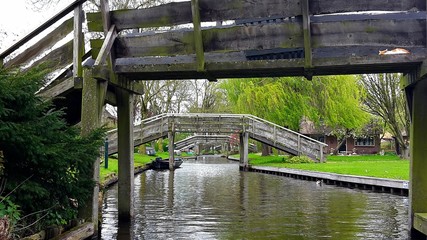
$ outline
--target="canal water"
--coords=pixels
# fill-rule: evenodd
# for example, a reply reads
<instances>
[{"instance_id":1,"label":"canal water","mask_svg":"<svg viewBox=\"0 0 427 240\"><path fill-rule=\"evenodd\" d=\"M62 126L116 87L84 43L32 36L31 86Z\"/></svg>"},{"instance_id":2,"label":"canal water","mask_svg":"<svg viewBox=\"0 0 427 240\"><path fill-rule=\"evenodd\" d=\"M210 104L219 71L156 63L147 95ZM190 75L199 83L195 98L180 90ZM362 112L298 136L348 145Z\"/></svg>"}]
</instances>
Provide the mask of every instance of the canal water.
<instances>
[{"instance_id":1,"label":"canal water","mask_svg":"<svg viewBox=\"0 0 427 240\"><path fill-rule=\"evenodd\" d=\"M240 172L238 163L219 158L199 158L195 160L187 160L174 172L149 170L135 178L135 220L129 225L119 227L117 219L117 186L106 191L103 207L103 221L100 239L251 239L408 239L408 197L324 185L319 186L314 182L298 180L279 176L248 172Z\"/></svg>"}]
</instances>

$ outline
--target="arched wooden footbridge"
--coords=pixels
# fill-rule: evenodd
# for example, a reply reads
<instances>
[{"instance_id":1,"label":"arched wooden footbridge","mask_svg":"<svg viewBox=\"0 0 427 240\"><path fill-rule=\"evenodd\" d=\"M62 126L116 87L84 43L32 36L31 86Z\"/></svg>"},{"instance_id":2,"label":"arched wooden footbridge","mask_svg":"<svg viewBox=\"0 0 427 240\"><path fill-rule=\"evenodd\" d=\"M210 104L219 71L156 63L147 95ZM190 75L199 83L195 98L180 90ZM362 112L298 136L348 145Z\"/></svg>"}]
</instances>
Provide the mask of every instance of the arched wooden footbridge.
<instances>
[{"instance_id":1,"label":"arched wooden footbridge","mask_svg":"<svg viewBox=\"0 0 427 240\"><path fill-rule=\"evenodd\" d=\"M134 147L161 138L169 137L170 146L174 146L174 134L178 132L195 133L224 134L238 134L240 137L240 142L244 143L241 149L241 164L242 168L248 168L248 138L256 140L293 155L305 155L317 161L324 161L323 148L326 144L270 122L252 115L232 114L163 114L143 120L141 124L134 127L133 137ZM109 153L116 153L118 148L117 139L117 130L113 130L108 133L109 145ZM173 152L174 147L168 149ZM199 139L204 138L199 135Z\"/></svg>"},{"instance_id":2,"label":"arched wooden footbridge","mask_svg":"<svg viewBox=\"0 0 427 240\"><path fill-rule=\"evenodd\" d=\"M47 97L62 96L54 101L59 107L67 106L67 118L70 123L81 122L83 134L100 125L101 108L107 102L118 106L119 195L119 218L124 221L131 219L133 212L133 149L132 96L141 92L137 80L204 78L214 81L219 78L273 76L304 76L309 80L313 75L400 72L406 74L401 86L407 94L408 107L411 113L411 142L410 226L412 233L427 235L427 163L426 159L427 153L427 116L426 43L426 2L422 0L361 0L357 1L337 0L215 0L196 0L163 4L155 7L140 9L111 11L107 0L101 0L101 12L84 14L82 6L85 0L78 0L1 54L0 59L6 68L24 64L33 66L48 61L56 64L52 67L63 71L40 94ZM89 31L103 33L103 39L91 39L91 49L84 49L83 19L86 14ZM98 188L94 187L93 204L81 215L97 223ZM59 25L33 44L21 46L60 20ZM390 54L394 48L405 48L406 54ZM70 32L75 35L71 41L60 41ZM62 21L67 14L74 11L74 18ZM99 163L94 164L94 175L96 182ZM94 60L84 62L92 56Z\"/></svg>"}]
</instances>

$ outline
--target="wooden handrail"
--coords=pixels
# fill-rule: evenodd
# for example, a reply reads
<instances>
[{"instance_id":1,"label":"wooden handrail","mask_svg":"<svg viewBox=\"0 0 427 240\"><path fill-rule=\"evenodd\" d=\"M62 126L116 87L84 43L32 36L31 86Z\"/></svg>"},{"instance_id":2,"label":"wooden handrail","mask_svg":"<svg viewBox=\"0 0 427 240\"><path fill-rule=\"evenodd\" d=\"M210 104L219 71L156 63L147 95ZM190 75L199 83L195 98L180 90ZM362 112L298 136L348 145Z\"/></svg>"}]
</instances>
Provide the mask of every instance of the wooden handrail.
<instances>
[{"instance_id":1,"label":"wooden handrail","mask_svg":"<svg viewBox=\"0 0 427 240\"><path fill-rule=\"evenodd\" d=\"M0 54L0 60L4 59L6 57L16 50L22 46L30 40L48 28L57 21L65 16L72 11L78 6L86 2L88 0L76 0L57 14L44 23L17 42L7 49Z\"/></svg>"}]
</instances>

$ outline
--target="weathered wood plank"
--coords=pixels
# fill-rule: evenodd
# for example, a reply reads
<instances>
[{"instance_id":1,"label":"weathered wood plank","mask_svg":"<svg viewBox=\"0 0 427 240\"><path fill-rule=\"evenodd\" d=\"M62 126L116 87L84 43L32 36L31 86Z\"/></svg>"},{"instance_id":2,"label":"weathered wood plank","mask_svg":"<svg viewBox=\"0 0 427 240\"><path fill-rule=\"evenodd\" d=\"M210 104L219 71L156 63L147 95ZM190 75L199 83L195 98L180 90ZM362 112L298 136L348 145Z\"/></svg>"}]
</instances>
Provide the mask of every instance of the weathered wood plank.
<instances>
[{"instance_id":1,"label":"weathered wood plank","mask_svg":"<svg viewBox=\"0 0 427 240\"><path fill-rule=\"evenodd\" d=\"M55 240L82 240L92 236L95 234L95 227L93 223L89 222L76 227L61 235L54 238L52 239Z\"/></svg>"},{"instance_id":2,"label":"weathered wood plank","mask_svg":"<svg viewBox=\"0 0 427 240\"><path fill-rule=\"evenodd\" d=\"M33 45L28 48L23 52L18 55L5 63L5 67L9 67L19 65L27 62L28 61L33 60L32 58L40 54L50 48L70 33L73 29L73 18L72 18L65 21L59 26L43 38Z\"/></svg>"},{"instance_id":3,"label":"weathered wood plank","mask_svg":"<svg viewBox=\"0 0 427 240\"><path fill-rule=\"evenodd\" d=\"M313 14L324 14L337 13L350 12L373 11L426 11L426 2L423 0L398 0L394 1L386 0L360 0L356 1L338 0L310 0L310 12Z\"/></svg>"},{"instance_id":4,"label":"weathered wood plank","mask_svg":"<svg viewBox=\"0 0 427 240\"><path fill-rule=\"evenodd\" d=\"M58 84L44 91L42 91L37 95L39 95L48 99L50 99L59 96L64 93L74 88L74 79L72 78L69 78L65 79Z\"/></svg>"},{"instance_id":5,"label":"weathered wood plank","mask_svg":"<svg viewBox=\"0 0 427 240\"><path fill-rule=\"evenodd\" d=\"M336 46L360 46L371 45L397 47L418 47L425 46L425 19L410 19L397 21L391 20L373 20L368 19L359 21L351 21L315 23L311 24L312 48ZM257 50L279 48L303 48L303 34L301 22L284 22L286 23L246 26L237 26L206 29L202 31L205 54L209 52L229 52L247 50ZM117 58L122 58L152 56L166 56L195 54L193 31L174 31L170 32L148 35L125 37L118 37L117 42L116 53ZM91 45L96 50L102 44L102 40L92 40Z\"/></svg>"},{"instance_id":6,"label":"weathered wood plank","mask_svg":"<svg viewBox=\"0 0 427 240\"><path fill-rule=\"evenodd\" d=\"M42 63L47 63L53 67L58 69L63 67L73 62L73 40L72 40L67 43L53 50L48 54L40 59L34 62L30 67L36 66Z\"/></svg>"},{"instance_id":7,"label":"weathered wood plank","mask_svg":"<svg viewBox=\"0 0 427 240\"><path fill-rule=\"evenodd\" d=\"M257 0L253 1L233 0L218 0L214 1L206 0L200 0L201 13L201 22L222 21L240 19L251 19L271 17L278 17L283 18L297 16L301 15L300 1L284 0ZM111 20L117 27L119 31L125 29L170 26L189 23L192 23L191 6L190 2L176 2L145 9L127 10L120 10L111 12ZM368 0L353 1L343 0L314 0L310 2L310 13L315 14L340 13L347 12L374 11L426 11L426 3L422 0L412 0L398 1L380 0L376 1ZM89 13L88 16L90 31L103 31L100 13Z\"/></svg>"},{"instance_id":8,"label":"weathered wood plank","mask_svg":"<svg viewBox=\"0 0 427 240\"><path fill-rule=\"evenodd\" d=\"M200 16L202 22L207 22L245 18L255 18L267 16L275 16L288 17L300 15L301 11L299 5L299 1L286 0L254 1L230 0L219 0L215 1L205 0L200 0ZM119 31L125 29L153 27L170 26L189 23L192 22L191 2L176 2L145 9L111 11L111 17L112 21L117 27ZM90 31L102 31L102 26L100 20L100 13L88 13L88 26ZM246 10L251 9L251 11Z\"/></svg>"},{"instance_id":9,"label":"weathered wood plank","mask_svg":"<svg viewBox=\"0 0 427 240\"><path fill-rule=\"evenodd\" d=\"M423 47L421 48L407 48L412 54L396 55L390 55L378 56L378 50L383 50L388 46L370 46L366 47L360 46L346 47L333 47L313 49L313 74L317 75L374 73L387 72L409 72L417 69L427 56L427 49ZM304 73L304 59L253 60L249 61L244 59L238 60L235 56L244 54L242 53L234 53L229 62L225 60L228 54L224 53L221 62L209 62L210 54L206 54L206 69L208 73L218 78L251 77L294 76L302 76ZM127 59L122 65L121 59L117 59L115 69L118 74L124 74L130 78L139 80L162 79L181 79L206 78L206 76L197 72L194 66L194 55L192 56L179 56L179 59L187 59L184 61L189 63L177 63L163 62L160 60L156 65L154 57L149 59L151 64L147 64L146 58ZM193 59L192 63L189 59Z\"/></svg>"},{"instance_id":10,"label":"weathered wood plank","mask_svg":"<svg viewBox=\"0 0 427 240\"><path fill-rule=\"evenodd\" d=\"M312 23L312 33L313 47L317 48L321 47L359 45L385 45L403 47L418 47L425 46L425 20L417 20L411 19L398 21L392 20L372 20L354 21L334 22Z\"/></svg>"},{"instance_id":11,"label":"weathered wood plank","mask_svg":"<svg viewBox=\"0 0 427 240\"><path fill-rule=\"evenodd\" d=\"M279 47L286 48L295 48L303 46L303 40L301 28L301 23L283 23L272 25L240 26L207 29L202 31L204 51L207 53L216 51L227 52L251 49L267 49ZM121 37L117 38L116 54L117 58L126 57L157 56L178 55L192 54L195 53L193 31L176 31L145 36L127 37ZM92 48L97 48L102 40L91 40Z\"/></svg>"}]
</instances>

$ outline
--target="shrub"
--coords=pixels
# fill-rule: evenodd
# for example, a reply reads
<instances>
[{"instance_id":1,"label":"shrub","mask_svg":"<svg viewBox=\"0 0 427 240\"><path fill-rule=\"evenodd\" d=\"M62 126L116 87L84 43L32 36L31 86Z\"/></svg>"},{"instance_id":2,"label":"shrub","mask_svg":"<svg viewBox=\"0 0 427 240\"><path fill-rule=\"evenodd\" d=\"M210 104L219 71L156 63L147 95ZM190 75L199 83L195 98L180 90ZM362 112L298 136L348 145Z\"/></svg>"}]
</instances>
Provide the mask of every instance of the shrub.
<instances>
[{"instance_id":1,"label":"shrub","mask_svg":"<svg viewBox=\"0 0 427 240\"><path fill-rule=\"evenodd\" d=\"M314 161L310 158L306 156L294 156L290 158L283 158L282 162L283 161L285 163L297 164L304 163L314 163Z\"/></svg>"},{"instance_id":2,"label":"shrub","mask_svg":"<svg viewBox=\"0 0 427 240\"><path fill-rule=\"evenodd\" d=\"M9 197L11 202L20 206L23 216L38 212L19 222L20 225L26 226L37 220L35 227L42 228L51 223L62 223L76 217L77 209L71 205L70 199L76 199L81 207L91 195L93 183L92 176L92 170L93 162L99 154L99 147L102 146L105 133L104 129L99 129L85 137L81 137L79 128L68 126L63 117L63 111L54 109L50 102L36 96L35 93L42 85L46 71L42 69L36 69L26 72L0 70L0 149L3 153L4 175L1 177L7 180L3 193L10 193Z\"/></svg>"}]
</instances>

